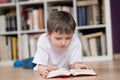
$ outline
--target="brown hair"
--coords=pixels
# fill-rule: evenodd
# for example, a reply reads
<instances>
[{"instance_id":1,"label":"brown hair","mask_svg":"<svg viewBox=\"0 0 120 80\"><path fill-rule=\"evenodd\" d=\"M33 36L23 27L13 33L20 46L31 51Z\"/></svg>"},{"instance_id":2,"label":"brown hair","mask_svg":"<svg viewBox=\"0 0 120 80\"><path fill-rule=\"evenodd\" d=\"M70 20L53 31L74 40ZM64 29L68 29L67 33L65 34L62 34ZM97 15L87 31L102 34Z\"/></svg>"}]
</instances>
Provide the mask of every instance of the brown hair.
<instances>
[{"instance_id":1,"label":"brown hair","mask_svg":"<svg viewBox=\"0 0 120 80\"><path fill-rule=\"evenodd\" d=\"M60 34L64 34L62 33L69 34L74 33L76 25L76 24L71 14L67 12L63 11L55 11L51 13L48 17L47 25L47 29L49 33L58 32L60 32Z\"/></svg>"}]
</instances>

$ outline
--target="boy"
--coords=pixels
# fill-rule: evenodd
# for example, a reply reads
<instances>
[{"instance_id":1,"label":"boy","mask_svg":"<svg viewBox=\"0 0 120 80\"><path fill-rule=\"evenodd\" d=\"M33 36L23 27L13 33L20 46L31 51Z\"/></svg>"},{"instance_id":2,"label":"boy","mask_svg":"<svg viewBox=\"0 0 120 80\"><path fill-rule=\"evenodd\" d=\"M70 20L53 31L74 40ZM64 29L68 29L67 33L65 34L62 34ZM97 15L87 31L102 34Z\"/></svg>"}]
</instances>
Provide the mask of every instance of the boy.
<instances>
[{"instance_id":1,"label":"boy","mask_svg":"<svg viewBox=\"0 0 120 80\"><path fill-rule=\"evenodd\" d=\"M80 68L91 69L90 67L82 63L82 55L81 44L79 39L75 33L74 35L75 27L76 29L76 24L71 14L63 11L54 11L56 12L51 13L48 18L47 25L47 32L40 36L40 37L37 44L37 51L35 56L33 60L33 63L37 64L36 68L38 71L40 75L42 75L43 78L47 78L46 77L50 71L55 70L61 68Z\"/></svg>"}]
</instances>

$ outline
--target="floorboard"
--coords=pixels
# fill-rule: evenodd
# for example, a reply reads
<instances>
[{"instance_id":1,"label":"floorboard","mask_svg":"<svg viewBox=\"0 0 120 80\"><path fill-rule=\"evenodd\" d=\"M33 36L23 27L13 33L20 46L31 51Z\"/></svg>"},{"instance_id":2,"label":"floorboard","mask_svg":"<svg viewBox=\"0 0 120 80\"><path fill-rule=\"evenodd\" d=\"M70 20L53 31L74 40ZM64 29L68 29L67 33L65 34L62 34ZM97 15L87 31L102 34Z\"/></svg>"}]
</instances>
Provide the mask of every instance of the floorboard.
<instances>
[{"instance_id":1,"label":"floorboard","mask_svg":"<svg viewBox=\"0 0 120 80\"><path fill-rule=\"evenodd\" d=\"M50 80L119 80L120 78L120 59L116 60L110 61L94 62L91 62L85 63L91 66L95 71L97 74L97 76L91 76L77 77L65 78L61 78L47 79ZM11 66L0 66L0 80L48 80L46 79L42 79L40 75L35 71L21 68L15 68Z\"/></svg>"}]
</instances>

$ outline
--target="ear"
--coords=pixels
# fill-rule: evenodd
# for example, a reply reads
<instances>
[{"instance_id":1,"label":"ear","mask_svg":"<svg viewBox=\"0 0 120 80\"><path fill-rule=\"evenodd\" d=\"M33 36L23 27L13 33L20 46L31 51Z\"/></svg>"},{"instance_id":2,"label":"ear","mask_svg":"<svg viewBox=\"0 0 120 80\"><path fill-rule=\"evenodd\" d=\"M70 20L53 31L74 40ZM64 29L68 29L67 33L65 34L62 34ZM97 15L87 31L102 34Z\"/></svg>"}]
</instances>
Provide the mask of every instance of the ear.
<instances>
[{"instance_id":1,"label":"ear","mask_svg":"<svg viewBox=\"0 0 120 80\"><path fill-rule=\"evenodd\" d=\"M48 36L49 38L50 36L50 35L49 31L46 31L46 32Z\"/></svg>"}]
</instances>

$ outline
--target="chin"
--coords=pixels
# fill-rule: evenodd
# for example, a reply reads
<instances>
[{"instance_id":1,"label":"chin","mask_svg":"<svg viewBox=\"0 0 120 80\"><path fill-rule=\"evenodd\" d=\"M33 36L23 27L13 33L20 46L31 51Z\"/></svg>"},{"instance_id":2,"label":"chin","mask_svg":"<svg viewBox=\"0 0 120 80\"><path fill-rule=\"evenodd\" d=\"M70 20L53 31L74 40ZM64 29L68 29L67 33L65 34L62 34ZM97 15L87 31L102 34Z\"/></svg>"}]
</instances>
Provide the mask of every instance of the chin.
<instances>
[{"instance_id":1,"label":"chin","mask_svg":"<svg viewBox=\"0 0 120 80\"><path fill-rule=\"evenodd\" d=\"M67 47L66 46L62 47L60 46L56 46L58 50L64 51Z\"/></svg>"},{"instance_id":2,"label":"chin","mask_svg":"<svg viewBox=\"0 0 120 80\"><path fill-rule=\"evenodd\" d=\"M65 50L67 48L65 47L59 47L60 50Z\"/></svg>"}]
</instances>

